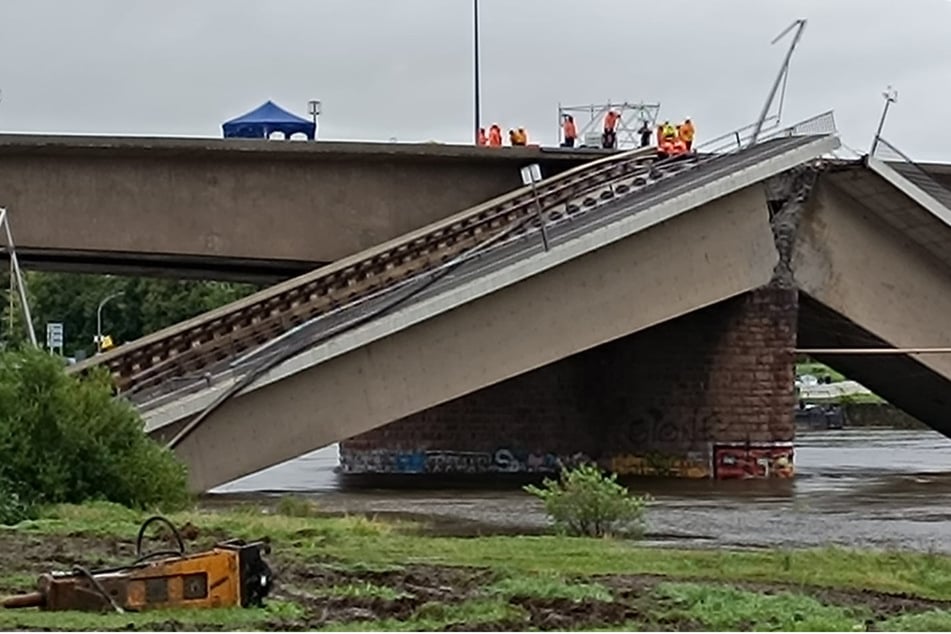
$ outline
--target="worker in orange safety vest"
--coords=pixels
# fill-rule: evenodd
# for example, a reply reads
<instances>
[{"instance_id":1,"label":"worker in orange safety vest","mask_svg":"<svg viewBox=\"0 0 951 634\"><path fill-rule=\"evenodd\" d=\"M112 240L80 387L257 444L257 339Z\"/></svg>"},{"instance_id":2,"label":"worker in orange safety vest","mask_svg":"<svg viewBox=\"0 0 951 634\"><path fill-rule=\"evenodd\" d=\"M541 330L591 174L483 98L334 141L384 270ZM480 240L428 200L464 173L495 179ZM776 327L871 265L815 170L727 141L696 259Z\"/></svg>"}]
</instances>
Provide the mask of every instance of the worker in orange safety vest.
<instances>
[{"instance_id":1,"label":"worker in orange safety vest","mask_svg":"<svg viewBox=\"0 0 951 634\"><path fill-rule=\"evenodd\" d=\"M602 147L605 149L615 149L617 141L616 134L616 128L620 115L610 109L605 116L602 140Z\"/></svg>"},{"instance_id":2,"label":"worker in orange safety vest","mask_svg":"<svg viewBox=\"0 0 951 634\"><path fill-rule=\"evenodd\" d=\"M486 136L485 128L480 127L477 134L476 142L478 146L483 146L487 145L488 140Z\"/></svg>"},{"instance_id":3,"label":"worker in orange safety vest","mask_svg":"<svg viewBox=\"0 0 951 634\"><path fill-rule=\"evenodd\" d=\"M577 137L577 130L572 115L565 115L563 125L563 135L564 139L562 145L563 147L574 148Z\"/></svg>"},{"instance_id":4,"label":"worker in orange safety vest","mask_svg":"<svg viewBox=\"0 0 951 634\"><path fill-rule=\"evenodd\" d=\"M684 120L684 123L679 126L679 136L685 145L686 151L688 152L692 151L692 147L695 136L695 128L689 116Z\"/></svg>"},{"instance_id":5,"label":"worker in orange safety vest","mask_svg":"<svg viewBox=\"0 0 951 634\"><path fill-rule=\"evenodd\" d=\"M488 145L492 147L502 147L502 135L500 126L497 124L493 124L490 128L488 136Z\"/></svg>"}]
</instances>

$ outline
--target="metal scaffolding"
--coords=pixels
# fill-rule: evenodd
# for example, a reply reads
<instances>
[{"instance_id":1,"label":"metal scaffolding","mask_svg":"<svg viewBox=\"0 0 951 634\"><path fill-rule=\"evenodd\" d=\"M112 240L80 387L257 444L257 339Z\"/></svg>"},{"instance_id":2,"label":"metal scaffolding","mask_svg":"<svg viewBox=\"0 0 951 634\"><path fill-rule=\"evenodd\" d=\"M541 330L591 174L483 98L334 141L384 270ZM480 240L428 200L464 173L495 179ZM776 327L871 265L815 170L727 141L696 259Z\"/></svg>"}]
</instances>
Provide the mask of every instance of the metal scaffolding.
<instances>
[{"instance_id":1,"label":"metal scaffolding","mask_svg":"<svg viewBox=\"0 0 951 634\"><path fill-rule=\"evenodd\" d=\"M645 122L653 133L661 103L628 102L614 103L609 100L606 104L592 104L580 106L558 106L558 128L557 137L561 143L562 124L565 115L573 116L578 132L577 144L590 146L593 139L597 139L596 145L600 148L604 117L610 109L621 115L616 128L618 149L632 149L640 146L640 135L638 131ZM589 117L582 126L582 118Z\"/></svg>"},{"instance_id":2,"label":"metal scaffolding","mask_svg":"<svg viewBox=\"0 0 951 634\"><path fill-rule=\"evenodd\" d=\"M26 330L30 343L36 348L37 342L22 274L16 254L6 208L0 207L0 251L5 251L8 255L10 263L10 318L12 323L14 312L14 285L18 292Z\"/></svg>"}]
</instances>

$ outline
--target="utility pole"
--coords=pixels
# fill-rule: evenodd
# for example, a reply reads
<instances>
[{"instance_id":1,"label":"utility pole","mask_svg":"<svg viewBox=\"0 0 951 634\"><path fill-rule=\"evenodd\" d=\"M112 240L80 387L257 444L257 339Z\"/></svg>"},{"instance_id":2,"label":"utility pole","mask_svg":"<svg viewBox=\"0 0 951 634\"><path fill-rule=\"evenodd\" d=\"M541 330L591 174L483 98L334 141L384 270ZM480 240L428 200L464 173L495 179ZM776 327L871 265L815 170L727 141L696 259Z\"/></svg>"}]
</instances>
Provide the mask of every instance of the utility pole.
<instances>
[{"instance_id":1,"label":"utility pole","mask_svg":"<svg viewBox=\"0 0 951 634\"><path fill-rule=\"evenodd\" d=\"M890 84L882 94L885 100L884 108L881 117L870 151L869 156L873 156L877 148L889 108L892 103L897 103L898 97L898 92Z\"/></svg>"},{"instance_id":2,"label":"utility pole","mask_svg":"<svg viewBox=\"0 0 951 634\"><path fill-rule=\"evenodd\" d=\"M789 65L793 52L801 37L807 21L804 19L799 19L794 22L772 41L771 45L777 42L793 29L798 27L788 51L785 57L779 73L774 83L771 88L765 104L758 119L750 140L749 145L752 146L756 141L762 129L765 120L775 98L778 89L782 83L785 91L785 80L788 74ZM780 109L782 105L781 100Z\"/></svg>"},{"instance_id":3,"label":"utility pole","mask_svg":"<svg viewBox=\"0 0 951 634\"><path fill-rule=\"evenodd\" d=\"M473 17L474 21L473 25L474 45L474 141L478 144L478 133L481 126L480 97L480 68L479 35L479 19L478 0L473 0Z\"/></svg>"}]
</instances>

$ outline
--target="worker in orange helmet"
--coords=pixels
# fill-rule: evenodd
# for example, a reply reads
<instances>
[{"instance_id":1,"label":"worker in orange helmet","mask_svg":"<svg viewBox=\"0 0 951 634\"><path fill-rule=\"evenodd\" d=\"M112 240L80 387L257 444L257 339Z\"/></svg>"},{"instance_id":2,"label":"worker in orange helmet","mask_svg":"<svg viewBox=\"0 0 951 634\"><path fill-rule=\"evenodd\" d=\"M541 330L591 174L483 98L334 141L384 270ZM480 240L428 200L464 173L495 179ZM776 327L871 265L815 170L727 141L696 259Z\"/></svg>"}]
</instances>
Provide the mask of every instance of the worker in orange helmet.
<instances>
[{"instance_id":1,"label":"worker in orange helmet","mask_svg":"<svg viewBox=\"0 0 951 634\"><path fill-rule=\"evenodd\" d=\"M695 136L695 128L689 116L684 120L684 123L679 126L679 137L683 140L687 152L692 151L692 147Z\"/></svg>"},{"instance_id":2,"label":"worker in orange helmet","mask_svg":"<svg viewBox=\"0 0 951 634\"><path fill-rule=\"evenodd\" d=\"M491 147L502 147L502 135L500 126L497 124L493 124L490 128L488 138L488 145Z\"/></svg>"},{"instance_id":3,"label":"worker in orange helmet","mask_svg":"<svg viewBox=\"0 0 951 634\"><path fill-rule=\"evenodd\" d=\"M486 134L485 127L480 127L477 134L476 142L478 146L483 146L487 145L488 140Z\"/></svg>"},{"instance_id":4,"label":"worker in orange helmet","mask_svg":"<svg viewBox=\"0 0 951 634\"><path fill-rule=\"evenodd\" d=\"M573 117L570 115L564 115L563 130L563 134L564 140L561 147L573 148L577 138L577 131Z\"/></svg>"}]
</instances>

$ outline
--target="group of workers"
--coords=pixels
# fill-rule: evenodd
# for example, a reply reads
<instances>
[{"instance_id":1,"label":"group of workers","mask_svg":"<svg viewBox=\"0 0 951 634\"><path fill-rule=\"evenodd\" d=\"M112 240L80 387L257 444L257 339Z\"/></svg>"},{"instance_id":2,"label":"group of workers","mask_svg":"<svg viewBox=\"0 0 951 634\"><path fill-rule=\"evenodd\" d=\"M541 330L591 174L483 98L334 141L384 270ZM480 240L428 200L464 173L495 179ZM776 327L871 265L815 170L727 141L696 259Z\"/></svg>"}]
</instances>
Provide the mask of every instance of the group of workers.
<instances>
[{"instance_id":1,"label":"group of workers","mask_svg":"<svg viewBox=\"0 0 951 634\"><path fill-rule=\"evenodd\" d=\"M487 134L485 128L479 128L477 136L477 145L483 146L500 147L503 145L503 140L501 127L497 124L492 124ZM510 129L508 134L510 146L526 146L528 143L528 135L524 128L520 128L514 129Z\"/></svg>"},{"instance_id":2,"label":"group of workers","mask_svg":"<svg viewBox=\"0 0 951 634\"><path fill-rule=\"evenodd\" d=\"M656 143L658 154L662 157L678 156L692 152L696 129L688 116L680 125L674 125L667 121L656 127ZM604 117L601 145L605 149L617 149L617 129L620 122L620 114L610 109ZM479 128L477 135L477 145L495 147L501 147L503 143L502 128L497 124L492 124L487 132L484 128ZM577 141L577 129L572 115L564 115L562 124L563 140L561 147L574 148ZM528 145L528 137L525 128L509 129L508 137L511 147ZM638 131L641 148L650 146L652 133L651 127L647 121L643 121Z\"/></svg>"},{"instance_id":3,"label":"group of workers","mask_svg":"<svg viewBox=\"0 0 951 634\"><path fill-rule=\"evenodd\" d=\"M692 152L695 135L695 127L688 116L683 123L675 126L668 121L657 127L657 146L659 155L667 157L683 155Z\"/></svg>"},{"instance_id":4,"label":"group of workers","mask_svg":"<svg viewBox=\"0 0 951 634\"><path fill-rule=\"evenodd\" d=\"M663 156L675 156L691 152L695 135L695 128L689 116L682 124L675 126L667 121L657 127L656 135L658 152ZM620 121L620 115L613 110L609 110L604 118L601 144L603 149L617 149L617 128ZM577 130L573 117L569 115L563 115L563 139L562 147L574 147L577 140ZM640 147L648 147L651 142L652 131L647 121L643 121L641 126L637 131L640 137Z\"/></svg>"}]
</instances>

